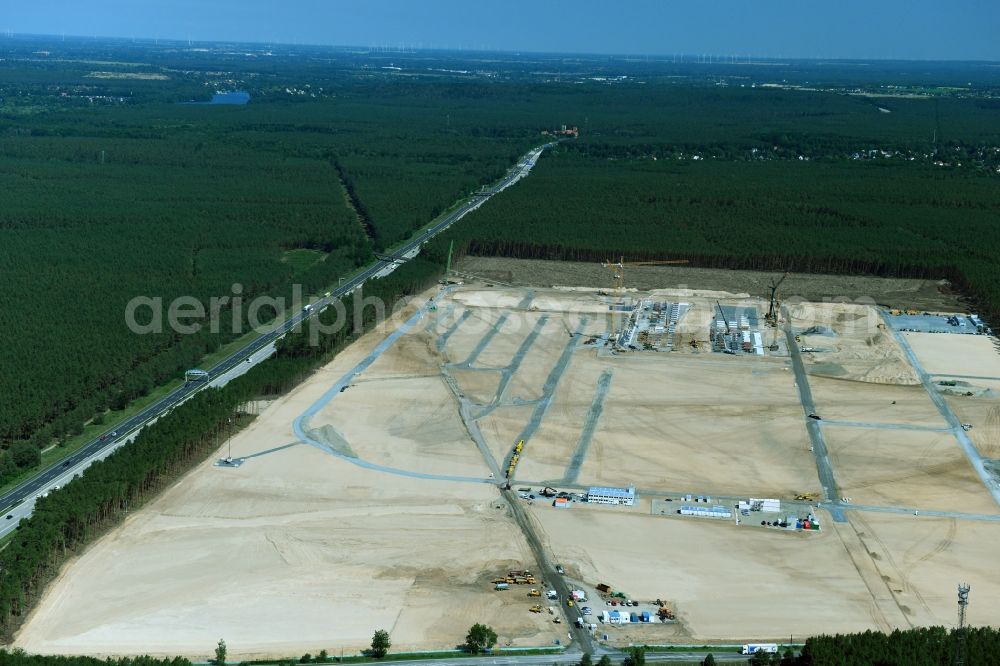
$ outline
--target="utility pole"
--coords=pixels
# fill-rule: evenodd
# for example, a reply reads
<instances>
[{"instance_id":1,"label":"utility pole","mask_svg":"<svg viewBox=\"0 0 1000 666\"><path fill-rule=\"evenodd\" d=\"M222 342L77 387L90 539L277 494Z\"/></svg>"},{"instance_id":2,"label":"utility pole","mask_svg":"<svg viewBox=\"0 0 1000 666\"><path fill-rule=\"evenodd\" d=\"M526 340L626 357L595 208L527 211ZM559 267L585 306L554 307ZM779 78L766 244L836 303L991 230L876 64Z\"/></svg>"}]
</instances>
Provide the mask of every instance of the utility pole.
<instances>
[{"instance_id":1,"label":"utility pole","mask_svg":"<svg viewBox=\"0 0 1000 666\"><path fill-rule=\"evenodd\" d=\"M966 609L969 602L968 598L970 587L968 584L958 584L958 627L956 639L956 655L955 662L956 666L963 666L964 662L966 647Z\"/></svg>"},{"instance_id":2,"label":"utility pole","mask_svg":"<svg viewBox=\"0 0 1000 666\"><path fill-rule=\"evenodd\" d=\"M445 277L447 277L451 270L452 257L454 242L453 238L450 242L446 266L446 273Z\"/></svg>"}]
</instances>

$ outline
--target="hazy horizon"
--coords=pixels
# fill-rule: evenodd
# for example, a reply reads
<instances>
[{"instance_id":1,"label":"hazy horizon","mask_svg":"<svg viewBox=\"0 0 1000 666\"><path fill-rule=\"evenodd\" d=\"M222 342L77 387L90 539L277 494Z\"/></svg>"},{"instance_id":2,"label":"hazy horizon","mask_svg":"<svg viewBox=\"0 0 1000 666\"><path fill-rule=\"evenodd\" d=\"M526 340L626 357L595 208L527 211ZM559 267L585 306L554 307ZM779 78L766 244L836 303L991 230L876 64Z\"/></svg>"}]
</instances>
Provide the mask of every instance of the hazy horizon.
<instances>
[{"instance_id":1,"label":"hazy horizon","mask_svg":"<svg viewBox=\"0 0 1000 666\"><path fill-rule=\"evenodd\" d=\"M976 0L960 0L946 5L928 0L885 0L876 6L859 0L847 0L835 6L808 6L793 0L779 0L754 6L732 0L722 0L709 6L700 3L635 0L617 8L595 0L555 0L544 3L510 0L501 9L449 0L416 4L402 0L299 0L291 8L263 0L189 0L134 2L123 0L41 0L37 3L9 6L0 24L3 35L66 36L210 43L224 42L397 49L610 55L664 57L680 56L728 59L1000 61L1000 43L991 32L1000 22L1000 6Z\"/></svg>"}]
</instances>

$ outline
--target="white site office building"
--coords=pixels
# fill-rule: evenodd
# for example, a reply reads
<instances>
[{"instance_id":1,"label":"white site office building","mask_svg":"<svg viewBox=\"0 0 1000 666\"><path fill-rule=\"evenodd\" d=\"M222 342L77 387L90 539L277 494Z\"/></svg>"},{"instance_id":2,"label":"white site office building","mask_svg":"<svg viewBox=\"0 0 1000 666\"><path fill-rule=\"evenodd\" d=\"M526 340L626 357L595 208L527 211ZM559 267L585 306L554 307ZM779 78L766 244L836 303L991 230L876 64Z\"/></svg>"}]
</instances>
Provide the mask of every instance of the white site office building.
<instances>
[{"instance_id":1,"label":"white site office building","mask_svg":"<svg viewBox=\"0 0 1000 666\"><path fill-rule=\"evenodd\" d=\"M587 499L589 503L593 503L617 505L633 505L636 497L636 491L634 485L627 488L601 487L591 487L588 492Z\"/></svg>"}]
</instances>

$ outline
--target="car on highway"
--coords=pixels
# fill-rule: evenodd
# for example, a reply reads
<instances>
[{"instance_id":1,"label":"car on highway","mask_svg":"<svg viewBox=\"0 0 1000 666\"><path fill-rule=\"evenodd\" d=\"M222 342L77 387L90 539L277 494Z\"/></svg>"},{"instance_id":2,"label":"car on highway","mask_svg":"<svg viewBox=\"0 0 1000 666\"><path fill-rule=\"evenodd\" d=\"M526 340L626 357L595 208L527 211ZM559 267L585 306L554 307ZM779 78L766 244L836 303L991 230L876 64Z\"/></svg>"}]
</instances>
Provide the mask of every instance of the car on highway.
<instances>
[{"instance_id":1,"label":"car on highway","mask_svg":"<svg viewBox=\"0 0 1000 666\"><path fill-rule=\"evenodd\" d=\"M7 520L11 520L13 517L13 515L12 514L8 514L6 517Z\"/></svg>"},{"instance_id":2,"label":"car on highway","mask_svg":"<svg viewBox=\"0 0 1000 666\"><path fill-rule=\"evenodd\" d=\"M821 420L823 419L819 415L814 413L809 413L808 418L816 420Z\"/></svg>"}]
</instances>

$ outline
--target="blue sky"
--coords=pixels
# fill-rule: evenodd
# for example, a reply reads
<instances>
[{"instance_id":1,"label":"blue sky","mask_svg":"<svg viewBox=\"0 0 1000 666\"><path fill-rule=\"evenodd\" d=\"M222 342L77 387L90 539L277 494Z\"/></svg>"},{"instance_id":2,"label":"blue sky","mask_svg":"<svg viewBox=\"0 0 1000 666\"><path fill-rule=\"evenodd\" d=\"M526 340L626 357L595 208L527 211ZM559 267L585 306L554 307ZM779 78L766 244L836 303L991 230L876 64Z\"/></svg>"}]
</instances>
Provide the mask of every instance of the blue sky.
<instances>
[{"instance_id":1,"label":"blue sky","mask_svg":"<svg viewBox=\"0 0 1000 666\"><path fill-rule=\"evenodd\" d=\"M0 30L22 33L299 43L368 46L372 45L626 54L704 54L782 57L888 59L975 59L1000 61L1000 0L601 0L193 0L0 0Z\"/></svg>"}]
</instances>

